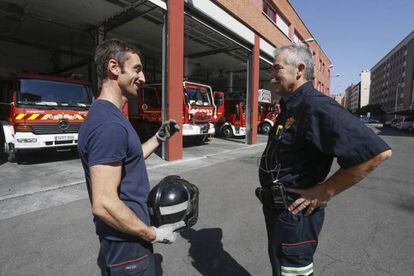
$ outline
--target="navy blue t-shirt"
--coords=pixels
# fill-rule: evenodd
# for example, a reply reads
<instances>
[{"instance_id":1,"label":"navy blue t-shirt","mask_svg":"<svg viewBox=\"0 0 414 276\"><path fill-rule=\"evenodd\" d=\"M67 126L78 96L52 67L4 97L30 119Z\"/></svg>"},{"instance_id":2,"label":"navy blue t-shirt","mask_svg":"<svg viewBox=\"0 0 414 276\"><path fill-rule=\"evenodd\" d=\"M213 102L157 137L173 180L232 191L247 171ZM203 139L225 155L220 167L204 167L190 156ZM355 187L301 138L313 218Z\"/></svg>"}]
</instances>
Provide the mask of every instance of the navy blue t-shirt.
<instances>
[{"instance_id":1,"label":"navy blue t-shirt","mask_svg":"<svg viewBox=\"0 0 414 276\"><path fill-rule=\"evenodd\" d=\"M91 181L89 168L94 165L118 162L122 162L122 169L121 182L118 191L119 198L136 214L138 218L148 225L150 223L147 204L147 199L149 191L149 182L141 144L139 137L124 114L111 102L103 100L96 100L92 105L87 116L80 129L78 141L78 148L85 173L86 183L90 199L91 199ZM122 241L138 240L138 238L121 232L111 227L95 216L94 221L96 228L96 232L99 237L111 240Z\"/></svg>"}]
</instances>

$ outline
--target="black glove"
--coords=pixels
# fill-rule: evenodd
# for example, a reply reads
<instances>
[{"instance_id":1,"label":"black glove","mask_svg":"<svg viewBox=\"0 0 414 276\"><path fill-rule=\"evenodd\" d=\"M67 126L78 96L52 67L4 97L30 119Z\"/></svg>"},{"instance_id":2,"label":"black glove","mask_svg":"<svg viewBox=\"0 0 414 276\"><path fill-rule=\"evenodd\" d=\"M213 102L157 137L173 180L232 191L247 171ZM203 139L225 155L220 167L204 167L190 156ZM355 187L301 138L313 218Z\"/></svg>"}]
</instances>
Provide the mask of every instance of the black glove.
<instances>
[{"instance_id":1,"label":"black glove","mask_svg":"<svg viewBox=\"0 0 414 276\"><path fill-rule=\"evenodd\" d=\"M155 135L156 135L156 137L160 142L164 142L168 140L174 133L180 131L180 128L176 121L173 118L162 123L161 126Z\"/></svg>"}]
</instances>

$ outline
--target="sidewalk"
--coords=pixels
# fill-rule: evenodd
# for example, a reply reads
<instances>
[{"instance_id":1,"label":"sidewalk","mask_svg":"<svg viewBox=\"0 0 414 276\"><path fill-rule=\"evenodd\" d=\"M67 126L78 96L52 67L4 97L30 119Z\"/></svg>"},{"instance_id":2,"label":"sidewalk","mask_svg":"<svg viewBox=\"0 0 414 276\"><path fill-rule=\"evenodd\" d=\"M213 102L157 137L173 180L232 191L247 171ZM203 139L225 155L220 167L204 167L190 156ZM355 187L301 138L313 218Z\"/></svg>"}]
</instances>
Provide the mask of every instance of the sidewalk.
<instances>
[{"instance_id":1,"label":"sidewalk","mask_svg":"<svg viewBox=\"0 0 414 276\"><path fill-rule=\"evenodd\" d=\"M29 164L6 163L0 166L0 173L3 177L0 181L0 220L47 208L54 207L88 197L86 189L83 170L79 159L72 155L68 160L59 160L54 162L53 159L29 160ZM146 161L149 179L153 187L159 180L168 175L178 175L228 160L236 159L243 155L252 154L259 155L265 146L266 136L259 136L259 144L251 145L245 145L243 139L214 139L208 143L202 145L185 147L183 153L183 159L175 161L165 161L156 154L152 154Z\"/></svg>"}]
</instances>

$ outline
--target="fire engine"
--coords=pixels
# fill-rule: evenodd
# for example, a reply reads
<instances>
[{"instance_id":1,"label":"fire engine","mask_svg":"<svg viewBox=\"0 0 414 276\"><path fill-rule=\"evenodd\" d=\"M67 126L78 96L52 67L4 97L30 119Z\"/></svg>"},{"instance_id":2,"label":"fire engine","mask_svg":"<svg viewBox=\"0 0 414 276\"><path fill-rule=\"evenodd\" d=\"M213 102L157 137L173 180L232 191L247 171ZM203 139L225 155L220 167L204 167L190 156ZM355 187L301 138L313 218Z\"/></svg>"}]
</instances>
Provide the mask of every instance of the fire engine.
<instances>
[{"instance_id":1,"label":"fire engine","mask_svg":"<svg viewBox=\"0 0 414 276\"><path fill-rule=\"evenodd\" d=\"M241 95L237 93L226 93L218 91L214 91L214 98L222 98L226 99L219 104L216 99L218 110L218 116L216 122L216 128L220 136L228 138L235 136L244 136L246 133L246 104ZM258 104L259 102L258 111L258 131L262 133L267 134L276 121L278 113L271 101L271 93L269 90L261 89L258 92Z\"/></svg>"},{"instance_id":2,"label":"fire engine","mask_svg":"<svg viewBox=\"0 0 414 276\"><path fill-rule=\"evenodd\" d=\"M1 122L0 135L0 142L9 161L17 161L21 152L31 150L49 148L54 148L59 149L77 146L78 132L81 124L86 116L93 98L90 84L86 81L68 78L31 74L18 74L2 84L0 99L0 118Z\"/></svg>"},{"instance_id":3,"label":"fire engine","mask_svg":"<svg viewBox=\"0 0 414 276\"><path fill-rule=\"evenodd\" d=\"M273 126L276 121L279 111L277 107L273 103L272 105L271 95L271 91L264 89L259 89L258 92L258 101L259 105L258 120L258 124L259 132L260 132L264 134L268 134L268 133Z\"/></svg>"},{"instance_id":4,"label":"fire engine","mask_svg":"<svg viewBox=\"0 0 414 276\"><path fill-rule=\"evenodd\" d=\"M228 138L235 136L246 136L246 105L244 100L234 99L225 99L224 101L216 100L216 102L218 109L218 114L216 122L216 126L218 134L223 137ZM224 93L219 91L214 91L214 95L215 99L220 98L224 98Z\"/></svg>"},{"instance_id":5,"label":"fire engine","mask_svg":"<svg viewBox=\"0 0 414 276\"><path fill-rule=\"evenodd\" d=\"M211 87L207 85L193 82L183 81L183 120L182 135L185 137L193 137L200 141L204 141L209 137L213 136L215 132L214 123L217 117L217 108L214 103L212 91ZM162 88L161 84L146 84L138 93L138 99L128 99L128 116L130 121L140 135L147 138L155 133L162 121Z\"/></svg>"}]
</instances>

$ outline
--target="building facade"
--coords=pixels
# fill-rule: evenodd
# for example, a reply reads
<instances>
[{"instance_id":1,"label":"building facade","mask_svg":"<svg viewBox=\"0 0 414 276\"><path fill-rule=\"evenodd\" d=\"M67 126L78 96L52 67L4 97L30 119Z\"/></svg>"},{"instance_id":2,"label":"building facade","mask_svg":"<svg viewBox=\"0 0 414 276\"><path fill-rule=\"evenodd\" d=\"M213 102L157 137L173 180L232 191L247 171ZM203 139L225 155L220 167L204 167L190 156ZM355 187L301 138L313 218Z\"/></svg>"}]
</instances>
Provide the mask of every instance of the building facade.
<instances>
[{"instance_id":1,"label":"building facade","mask_svg":"<svg viewBox=\"0 0 414 276\"><path fill-rule=\"evenodd\" d=\"M414 67L414 31L413 31L384 56L375 66L371 68L371 79L369 103L372 104L380 104L387 113L401 112L413 110L413 100L414 89L413 85Z\"/></svg>"},{"instance_id":2,"label":"building facade","mask_svg":"<svg viewBox=\"0 0 414 276\"><path fill-rule=\"evenodd\" d=\"M363 107L369 104L370 86L370 71L368 70L362 70L360 74L361 79L360 96L360 103L359 108Z\"/></svg>"},{"instance_id":3,"label":"building facade","mask_svg":"<svg viewBox=\"0 0 414 276\"><path fill-rule=\"evenodd\" d=\"M314 37L288 0L216 0L217 4L243 22L251 29L260 35L261 42L267 42L276 47L293 42L305 42L310 48L313 55L315 67L315 73L313 83L316 89L327 95L331 93L330 82L332 67L332 63L319 45L316 40L310 41Z\"/></svg>"},{"instance_id":4,"label":"building facade","mask_svg":"<svg viewBox=\"0 0 414 276\"><path fill-rule=\"evenodd\" d=\"M353 113L355 113L358 109L360 105L360 94L361 84L360 82L357 84L351 84L346 90L346 108L352 112Z\"/></svg>"},{"instance_id":5,"label":"building facade","mask_svg":"<svg viewBox=\"0 0 414 276\"><path fill-rule=\"evenodd\" d=\"M345 92L341 92L343 93L331 94L330 97L332 98L341 105L345 107L344 102Z\"/></svg>"}]
</instances>

